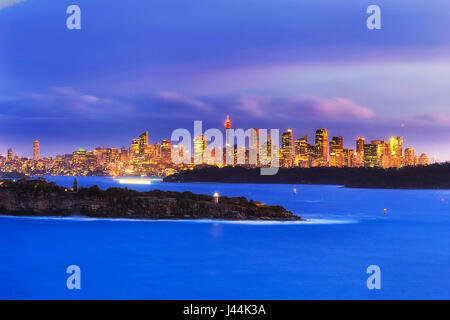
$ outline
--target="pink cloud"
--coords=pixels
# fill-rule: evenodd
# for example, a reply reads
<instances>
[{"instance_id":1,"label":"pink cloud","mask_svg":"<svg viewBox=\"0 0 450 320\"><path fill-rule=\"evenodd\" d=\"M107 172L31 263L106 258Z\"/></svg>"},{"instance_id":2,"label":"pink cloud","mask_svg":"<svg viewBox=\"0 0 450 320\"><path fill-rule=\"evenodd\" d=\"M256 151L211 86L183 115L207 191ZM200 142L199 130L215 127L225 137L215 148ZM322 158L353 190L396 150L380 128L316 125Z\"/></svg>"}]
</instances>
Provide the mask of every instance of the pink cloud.
<instances>
[{"instance_id":1,"label":"pink cloud","mask_svg":"<svg viewBox=\"0 0 450 320\"><path fill-rule=\"evenodd\" d=\"M173 92L163 92L159 94L159 98L164 101L167 102L181 105L194 108L201 111L207 111L211 110L211 106L208 104L202 101L193 98L187 97L177 93Z\"/></svg>"},{"instance_id":2,"label":"pink cloud","mask_svg":"<svg viewBox=\"0 0 450 320\"><path fill-rule=\"evenodd\" d=\"M299 95L292 97L282 98L252 95L244 95L238 99L235 108L243 111L254 117L277 117L284 118L299 117L315 119L317 118L329 120L362 120L371 119L375 117L374 111L368 107L359 105L349 99L340 97L326 98L308 95Z\"/></svg>"}]
</instances>

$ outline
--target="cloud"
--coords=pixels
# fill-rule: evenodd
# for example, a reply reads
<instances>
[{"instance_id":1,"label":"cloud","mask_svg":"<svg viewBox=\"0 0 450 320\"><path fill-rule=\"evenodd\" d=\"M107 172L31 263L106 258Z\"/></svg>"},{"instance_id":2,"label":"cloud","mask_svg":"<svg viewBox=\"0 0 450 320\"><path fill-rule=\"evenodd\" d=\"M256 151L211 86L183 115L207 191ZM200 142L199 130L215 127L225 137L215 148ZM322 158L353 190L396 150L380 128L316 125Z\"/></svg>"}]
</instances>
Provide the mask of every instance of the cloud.
<instances>
[{"instance_id":1,"label":"cloud","mask_svg":"<svg viewBox=\"0 0 450 320\"><path fill-rule=\"evenodd\" d=\"M252 95L244 95L237 99L235 109L245 112L250 116L261 118L265 117L288 118L296 117L297 118L333 120L365 120L374 118L375 114L373 110L368 107L359 105L349 99L340 97L326 98L308 95L298 95L291 97L271 97Z\"/></svg>"},{"instance_id":2,"label":"cloud","mask_svg":"<svg viewBox=\"0 0 450 320\"><path fill-rule=\"evenodd\" d=\"M413 120L419 121L428 124L437 125L450 126L450 116L445 115L441 114L423 114L413 118Z\"/></svg>"},{"instance_id":3,"label":"cloud","mask_svg":"<svg viewBox=\"0 0 450 320\"><path fill-rule=\"evenodd\" d=\"M0 0L0 10L5 8L16 4L22 2L26 1L24 0Z\"/></svg>"},{"instance_id":4,"label":"cloud","mask_svg":"<svg viewBox=\"0 0 450 320\"><path fill-rule=\"evenodd\" d=\"M0 114L4 117L30 119L62 119L75 118L101 120L102 119L115 117L117 118L127 116L136 111L136 108L132 105L114 98L106 97L100 97L93 95L80 92L70 87L56 87L46 92L23 92L13 97L8 97L8 99L0 99Z\"/></svg>"},{"instance_id":5,"label":"cloud","mask_svg":"<svg viewBox=\"0 0 450 320\"><path fill-rule=\"evenodd\" d=\"M159 99L163 102L176 105L192 108L196 109L200 111L210 111L212 107L208 104L202 101L188 97L182 95L174 92L163 92L159 94Z\"/></svg>"}]
</instances>

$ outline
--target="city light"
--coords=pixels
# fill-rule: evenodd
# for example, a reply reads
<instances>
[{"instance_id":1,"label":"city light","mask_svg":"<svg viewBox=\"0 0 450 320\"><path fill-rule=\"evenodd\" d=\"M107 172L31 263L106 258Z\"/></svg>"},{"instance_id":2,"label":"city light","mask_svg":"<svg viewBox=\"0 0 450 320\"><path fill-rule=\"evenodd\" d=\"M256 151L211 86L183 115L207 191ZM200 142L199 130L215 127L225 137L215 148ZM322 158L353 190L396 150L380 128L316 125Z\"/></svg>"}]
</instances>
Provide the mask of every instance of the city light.
<instances>
[{"instance_id":1,"label":"city light","mask_svg":"<svg viewBox=\"0 0 450 320\"><path fill-rule=\"evenodd\" d=\"M173 145L171 140L164 139L150 144L149 131L145 130L138 138L132 139L130 147L97 147L93 151L81 148L68 155L59 155L54 158L40 156L40 144L38 140L32 142L33 159L21 157L15 154L12 148L7 149L7 155L0 155L0 172L15 172L28 175L61 175L86 176L93 175L146 177L150 176L163 177L184 170L193 170L199 166L210 165L219 167L241 165L249 168L266 167L275 164L276 167L290 168L295 167L307 168L314 167L365 167L400 168L406 166L427 165L431 162L425 153L417 155L414 148L404 148L404 137L392 137L387 140L367 140L363 137L357 137L350 143L351 147L344 147L344 138L340 136L329 137L328 130L324 128L316 129L313 142L309 142L306 134L296 139L293 131L290 127L281 136L281 145L270 139L271 135L267 129L267 135L260 135L263 129L251 129L248 138L248 147L236 145L235 136L228 115L224 124L225 132L225 144L221 147L215 146L211 147L206 134L202 133L190 140L191 146L180 143ZM150 180L138 180L120 179L119 183L132 184L151 184ZM174 164L173 156L184 160Z\"/></svg>"}]
</instances>

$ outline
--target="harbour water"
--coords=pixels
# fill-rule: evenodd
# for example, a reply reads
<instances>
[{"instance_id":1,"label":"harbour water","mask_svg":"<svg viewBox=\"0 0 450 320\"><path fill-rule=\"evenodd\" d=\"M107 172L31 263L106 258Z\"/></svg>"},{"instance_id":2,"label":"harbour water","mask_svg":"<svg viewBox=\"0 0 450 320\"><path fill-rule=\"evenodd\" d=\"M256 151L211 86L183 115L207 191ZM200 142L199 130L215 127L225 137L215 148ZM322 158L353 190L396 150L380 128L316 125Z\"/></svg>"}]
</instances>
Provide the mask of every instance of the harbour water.
<instances>
[{"instance_id":1,"label":"harbour water","mask_svg":"<svg viewBox=\"0 0 450 320\"><path fill-rule=\"evenodd\" d=\"M119 181L109 177L77 177L80 186L97 185L102 188L117 186L140 190L156 189L236 196L243 196L269 204L279 204L308 220L303 222L189 221L147 221L76 218L40 218L0 217L0 299L359 299L450 299L450 190L418 190L350 189L338 186L195 183L164 183L158 179L137 182L132 180ZM81 270L81 290L68 290L66 268L70 265L78 265ZM381 272L381 290L369 290L365 282L369 276L366 272L369 265L379 265ZM47 177L51 181L66 186L72 186L73 177Z\"/></svg>"}]
</instances>

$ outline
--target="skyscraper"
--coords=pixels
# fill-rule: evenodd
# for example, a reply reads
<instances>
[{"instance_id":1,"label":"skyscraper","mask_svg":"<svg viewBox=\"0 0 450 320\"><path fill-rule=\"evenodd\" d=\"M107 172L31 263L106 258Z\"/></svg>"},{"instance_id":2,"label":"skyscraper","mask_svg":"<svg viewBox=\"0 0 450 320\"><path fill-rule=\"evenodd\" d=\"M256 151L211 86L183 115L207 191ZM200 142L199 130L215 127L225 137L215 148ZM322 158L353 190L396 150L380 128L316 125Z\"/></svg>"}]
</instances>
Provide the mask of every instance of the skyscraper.
<instances>
[{"instance_id":1,"label":"skyscraper","mask_svg":"<svg viewBox=\"0 0 450 320\"><path fill-rule=\"evenodd\" d=\"M342 135L337 137L333 137L331 141L330 142L330 166L342 167L344 162L343 145L343 139Z\"/></svg>"},{"instance_id":2,"label":"skyscraper","mask_svg":"<svg viewBox=\"0 0 450 320\"><path fill-rule=\"evenodd\" d=\"M364 150L365 138L361 137L357 137L356 140L356 152L362 154L364 153Z\"/></svg>"},{"instance_id":3,"label":"skyscraper","mask_svg":"<svg viewBox=\"0 0 450 320\"><path fill-rule=\"evenodd\" d=\"M33 143L33 160L38 161L40 157L39 152L40 154L39 145L39 141L37 140L36 139Z\"/></svg>"},{"instance_id":4,"label":"skyscraper","mask_svg":"<svg viewBox=\"0 0 450 320\"><path fill-rule=\"evenodd\" d=\"M148 132L147 129L144 133L139 136L139 156L144 156L145 151L145 147L148 146L149 139L148 138Z\"/></svg>"},{"instance_id":5,"label":"skyscraper","mask_svg":"<svg viewBox=\"0 0 450 320\"><path fill-rule=\"evenodd\" d=\"M196 136L193 141L194 147L194 163L196 164L200 164L205 163L206 159L204 158L206 147L207 149L207 141L203 132L200 136Z\"/></svg>"},{"instance_id":6,"label":"skyscraper","mask_svg":"<svg viewBox=\"0 0 450 320\"><path fill-rule=\"evenodd\" d=\"M287 167L288 166L292 165L293 151L293 136L292 129L287 129L287 131L282 134L282 144L281 149L282 161L282 165Z\"/></svg>"},{"instance_id":7,"label":"skyscraper","mask_svg":"<svg viewBox=\"0 0 450 320\"><path fill-rule=\"evenodd\" d=\"M320 166L325 166L327 165L328 157L328 137L327 130L325 129L317 129L315 137L315 146L317 151L318 161Z\"/></svg>"},{"instance_id":8,"label":"skyscraper","mask_svg":"<svg viewBox=\"0 0 450 320\"><path fill-rule=\"evenodd\" d=\"M413 148L407 148L406 150L405 148L404 165L407 166L414 166L415 164L415 152Z\"/></svg>"},{"instance_id":9,"label":"skyscraper","mask_svg":"<svg viewBox=\"0 0 450 320\"><path fill-rule=\"evenodd\" d=\"M249 163L252 164L258 164L259 162L259 151L260 147L259 134L259 129L253 128L251 131L250 135L249 148L249 161L252 162L254 161L256 163Z\"/></svg>"},{"instance_id":10,"label":"skyscraper","mask_svg":"<svg viewBox=\"0 0 450 320\"><path fill-rule=\"evenodd\" d=\"M171 140L162 140L161 145L161 161L166 164L171 162L171 157L172 145Z\"/></svg>"},{"instance_id":11,"label":"skyscraper","mask_svg":"<svg viewBox=\"0 0 450 320\"><path fill-rule=\"evenodd\" d=\"M7 152L7 156L8 160L13 160L13 149L11 148L9 148Z\"/></svg>"},{"instance_id":12,"label":"skyscraper","mask_svg":"<svg viewBox=\"0 0 450 320\"><path fill-rule=\"evenodd\" d=\"M376 150L377 156L377 166L385 168L389 167L389 162L390 164L388 152L388 147L387 143L383 140L372 140L371 143L372 144L376 146L377 152Z\"/></svg>"},{"instance_id":13,"label":"skyscraper","mask_svg":"<svg viewBox=\"0 0 450 320\"><path fill-rule=\"evenodd\" d=\"M375 167L377 164L377 146L373 144L364 144L364 163L365 167Z\"/></svg>"},{"instance_id":14,"label":"skyscraper","mask_svg":"<svg viewBox=\"0 0 450 320\"><path fill-rule=\"evenodd\" d=\"M266 136L262 138L264 139L260 140L261 145L261 149L259 157L260 161L261 164L265 165L271 163L272 159L272 146L271 135L271 131L268 130Z\"/></svg>"},{"instance_id":15,"label":"skyscraper","mask_svg":"<svg viewBox=\"0 0 450 320\"><path fill-rule=\"evenodd\" d=\"M393 167L401 167L402 163L403 149L403 138L401 137L392 137L389 141L389 148L390 166Z\"/></svg>"},{"instance_id":16,"label":"skyscraper","mask_svg":"<svg viewBox=\"0 0 450 320\"><path fill-rule=\"evenodd\" d=\"M135 160L139 155L139 139L133 139L132 143L129 149L129 154L130 160Z\"/></svg>"}]
</instances>

